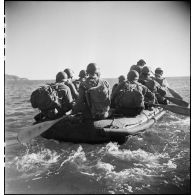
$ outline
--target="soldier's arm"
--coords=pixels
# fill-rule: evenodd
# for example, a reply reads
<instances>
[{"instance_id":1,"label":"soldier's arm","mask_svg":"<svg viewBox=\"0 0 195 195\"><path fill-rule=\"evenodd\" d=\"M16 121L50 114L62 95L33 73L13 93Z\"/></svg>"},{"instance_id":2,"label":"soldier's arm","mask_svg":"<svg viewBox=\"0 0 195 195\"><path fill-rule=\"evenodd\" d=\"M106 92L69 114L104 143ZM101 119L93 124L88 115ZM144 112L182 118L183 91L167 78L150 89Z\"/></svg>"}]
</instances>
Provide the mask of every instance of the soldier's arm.
<instances>
[{"instance_id":1,"label":"soldier's arm","mask_svg":"<svg viewBox=\"0 0 195 195\"><path fill-rule=\"evenodd\" d=\"M144 97L148 98L146 99L149 100L150 103L154 103L155 101L155 94L150 91L146 86L142 85L143 89L143 93Z\"/></svg>"},{"instance_id":2,"label":"soldier's arm","mask_svg":"<svg viewBox=\"0 0 195 195\"><path fill-rule=\"evenodd\" d=\"M166 79L164 77L163 81L162 86L166 88L170 86L169 85Z\"/></svg>"},{"instance_id":3,"label":"soldier's arm","mask_svg":"<svg viewBox=\"0 0 195 195\"><path fill-rule=\"evenodd\" d=\"M161 96L165 96L166 94L166 88L162 86L157 82L154 80L153 80L157 89L157 94L158 92Z\"/></svg>"}]
</instances>

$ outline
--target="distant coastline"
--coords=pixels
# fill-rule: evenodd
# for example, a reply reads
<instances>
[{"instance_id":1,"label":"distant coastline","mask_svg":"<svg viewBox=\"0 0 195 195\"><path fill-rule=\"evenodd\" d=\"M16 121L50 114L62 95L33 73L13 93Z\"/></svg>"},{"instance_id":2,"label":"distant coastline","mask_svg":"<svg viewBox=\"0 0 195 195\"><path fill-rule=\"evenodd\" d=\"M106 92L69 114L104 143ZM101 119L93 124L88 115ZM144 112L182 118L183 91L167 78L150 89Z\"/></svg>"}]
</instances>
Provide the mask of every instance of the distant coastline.
<instances>
[{"instance_id":1,"label":"distant coastline","mask_svg":"<svg viewBox=\"0 0 195 195\"><path fill-rule=\"evenodd\" d=\"M5 81L19 81L23 80L21 81L26 80L30 80L26 78L21 78L15 75L11 75L5 74Z\"/></svg>"},{"instance_id":2,"label":"distant coastline","mask_svg":"<svg viewBox=\"0 0 195 195\"><path fill-rule=\"evenodd\" d=\"M54 79L36 79L20 78L19 76L13 75L5 74L5 81L49 81L53 82L56 80ZM190 78L190 76L168 76L169 77L164 77L168 79L175 78ZM109 79L107 80L113 79L117 79L117 77L113 78L109 77L105 78L102 79Z\"/></svg>"}]
</instances>

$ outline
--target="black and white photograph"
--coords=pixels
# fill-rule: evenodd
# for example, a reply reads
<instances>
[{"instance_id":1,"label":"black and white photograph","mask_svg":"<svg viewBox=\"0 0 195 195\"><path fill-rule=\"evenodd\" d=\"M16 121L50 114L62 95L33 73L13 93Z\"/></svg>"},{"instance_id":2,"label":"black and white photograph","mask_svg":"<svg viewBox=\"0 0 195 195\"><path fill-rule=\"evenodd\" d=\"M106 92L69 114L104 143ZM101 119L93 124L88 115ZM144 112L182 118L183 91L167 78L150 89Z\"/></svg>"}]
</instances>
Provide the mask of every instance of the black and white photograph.
<instances>
[{"instance_id":1,"label":"black and white photograph","mask_svg":"<svg viewBox=\"0 0 195 195\"><path fill-rule=\"evenodd\" d=\"M191 194L191 73L191 1L4 1L4 27L4 95L4 159L4 194Z\"/></svg>"}]
</instances>

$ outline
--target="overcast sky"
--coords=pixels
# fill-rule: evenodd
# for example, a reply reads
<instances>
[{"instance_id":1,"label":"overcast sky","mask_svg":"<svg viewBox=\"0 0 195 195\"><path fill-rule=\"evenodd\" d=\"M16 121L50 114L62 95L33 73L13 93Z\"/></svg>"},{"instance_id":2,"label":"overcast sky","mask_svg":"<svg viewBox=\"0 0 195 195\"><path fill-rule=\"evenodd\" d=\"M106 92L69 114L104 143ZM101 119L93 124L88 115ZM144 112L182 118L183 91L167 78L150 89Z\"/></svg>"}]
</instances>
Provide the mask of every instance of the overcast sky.
<instances>
[{"instance_id":1,"label":"overcast sky","mask_svg":"<svg viewBox=\"0 0 195 195\"><path fill-rule=\"evenodd\" d=\"M27 2L23 1L9 1L5 3L6 7L6 54L5 73L33 79L54 79L57 72L69 68L73 69L76 79L81 69L85 69L90 62L95 62L100 68L102 77L106 78L111 77L117 77L122 74L126 76L131 65L135 64L140 59L144 59L153 70L157 67L162 67L164 70L164 76L190 76L190 5L180 1L125 1L81 2L77 1L73 2L61 1L44 1L40 2L32 1Z\"/></svg>"}]
</instances>

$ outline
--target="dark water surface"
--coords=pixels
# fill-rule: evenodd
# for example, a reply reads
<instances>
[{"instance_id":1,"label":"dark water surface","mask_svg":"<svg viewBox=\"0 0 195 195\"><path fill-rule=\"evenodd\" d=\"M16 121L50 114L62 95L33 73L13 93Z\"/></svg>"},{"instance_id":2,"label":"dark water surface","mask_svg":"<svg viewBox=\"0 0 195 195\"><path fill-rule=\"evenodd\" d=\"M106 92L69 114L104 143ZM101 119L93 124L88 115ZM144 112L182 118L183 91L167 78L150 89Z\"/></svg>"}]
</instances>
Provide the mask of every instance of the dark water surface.
<instances>
[{"instance_id":1,"label":"dark water surface","mask_svg":"<svg viewBox=\"0 0 195 195\"><path fill-rule=\"evenodd\" d=\"M114 194L116 193L127 194L131 193L136 194L156 194L158 193L163 194L167 193L172 194L190 193L191 172L190 167L190 117L187 117L169 112L166 113L162 119L151 128L137 136L130 136L125 144L121 145L113 142L93 145L86 144L60 143L54 140L49 140L39 137L35 138L28 145L22 145L18 143L16 137L19 130L24 127L30 126L33 122L33 117L38 111L32 108L29 99L33 90L47 81L19 81L17 82L10 82L5 84L5 139L6 143L5 150L5 193L15 193L19 194L24 193L32 193L36 194L45 193L105 193ZM179 93L186 101L190 102L190 77L167 78L171 88ZM117 79L109 79L111 87Z\"/></svg>"}]
</instances>

